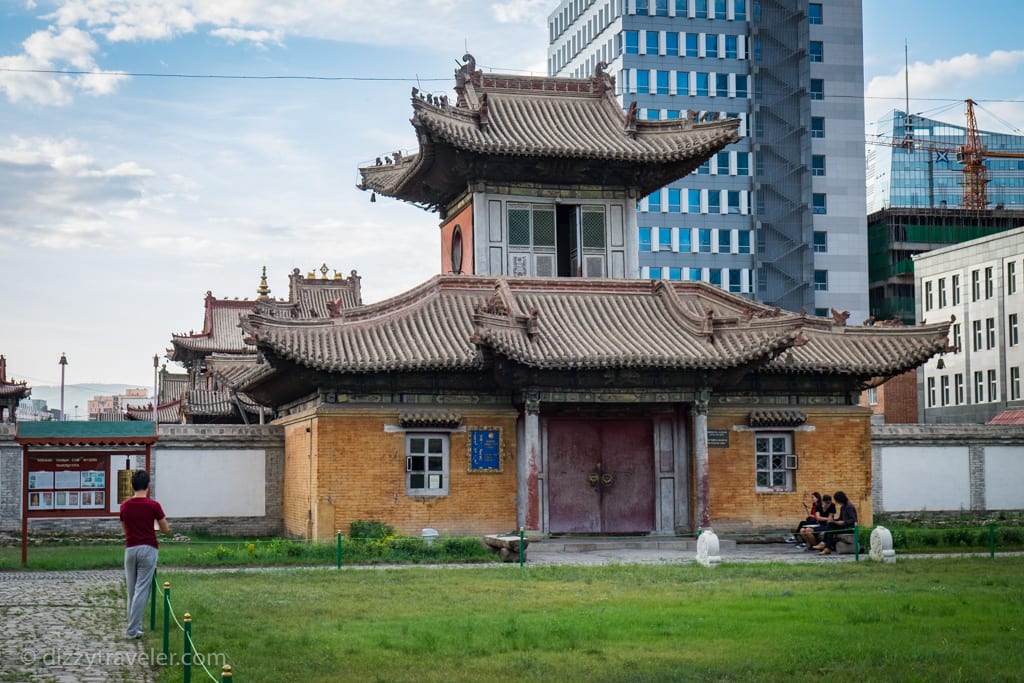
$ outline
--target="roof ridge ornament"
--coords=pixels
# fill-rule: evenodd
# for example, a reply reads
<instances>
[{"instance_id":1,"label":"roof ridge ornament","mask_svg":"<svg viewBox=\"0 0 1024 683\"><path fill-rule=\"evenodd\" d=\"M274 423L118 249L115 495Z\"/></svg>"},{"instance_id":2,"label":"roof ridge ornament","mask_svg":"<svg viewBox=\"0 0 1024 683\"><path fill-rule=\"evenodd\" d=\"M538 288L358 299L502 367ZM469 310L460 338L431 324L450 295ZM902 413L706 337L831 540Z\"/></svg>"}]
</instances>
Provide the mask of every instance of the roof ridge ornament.
<instances>
[{"instance_id":1,"label":"roof ridge ornament","mask_svg":"<svg viewBox=\"0 0 1024 683\"><path fill-rule=\"evenodd\" d=\"M259 285L257 291L258 299L268 299L271 292L271 290L268 285L267 278L266 267L265 264L262 268L262 272Z\"/></svg>"},{"instance_id":2,"label":"roof ridge ornament","mask_svg":"<svg viewBox=\"0 0 1024 683\"><path fill-rule=\"evenodd\" d=\"M608 63L604 61L599 61L595 67L592 79L595 83L595 90L598 92L605 92L610 91L614 94L615 84L615 77L607 72Z\"/></svg>"},{"instance_id":3,"label":"roof ridge ornament","mask_svg":"<svg viewBox=\"0 0 1024 683\"><path fill-rule=\"evenodd\" d=\"M461 108L478 109L478 102L474 82L479 83L482 78L482 71L476 69L476 59L468 52L462 56L463 63L455 72L455 84L454 88L458 96L456 106Z\"/></svg>"},{"instance_id":4,"label":"roof ridge ornament","mask_svg":"<svg viewBox=\"0 0 1024 683\"><path fill-rule=\"evenodd\" d=\"M485 341L489 335L483 328L517 328L524 332L531 341L540 333L539 321L540 311L536 306L532 307L528 314L523 312L515 298L506 278L502 277L497 279L494 293L485 301L475 306L473 315L474 331L470 339L476 344Z\"/></svg>"},{"instance_id":5,"label":"roof ridge ornament","mask_svg":"<svg viewBox=\"0 0 1024 683\"><path fill-rule=\"evenodd\" d=\"M631 137L635 137L637 129L637 103L635 100L630 103L625 121L624 130Z\"/></svg>"}]
</instances>

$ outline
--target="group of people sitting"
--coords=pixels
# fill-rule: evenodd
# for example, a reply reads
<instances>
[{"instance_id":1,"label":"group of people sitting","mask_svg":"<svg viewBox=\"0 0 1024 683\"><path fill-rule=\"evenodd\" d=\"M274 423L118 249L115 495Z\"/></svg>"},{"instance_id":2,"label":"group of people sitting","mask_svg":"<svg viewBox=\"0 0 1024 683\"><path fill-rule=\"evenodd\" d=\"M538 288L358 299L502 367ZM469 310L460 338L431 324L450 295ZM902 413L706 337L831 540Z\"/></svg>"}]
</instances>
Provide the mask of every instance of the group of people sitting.
<instances>
[{"instance_id":1,"label":"group of people sitting","mask_svg":"<svg viewBox=\"0 0 1024 683\"><path fill-rule=\"evenodd\" d=\"M797 548L803 549L809 552L816 551L821 555L835 553L840 534L852 534L858 521L857 512L854 505L843 491L836 491L834 495L822 495L817 492L812 493L811 505L803 504L808 516L800 522L794 536L786 540L793 543L799 541Z\"/></svg>"}]
</instances>

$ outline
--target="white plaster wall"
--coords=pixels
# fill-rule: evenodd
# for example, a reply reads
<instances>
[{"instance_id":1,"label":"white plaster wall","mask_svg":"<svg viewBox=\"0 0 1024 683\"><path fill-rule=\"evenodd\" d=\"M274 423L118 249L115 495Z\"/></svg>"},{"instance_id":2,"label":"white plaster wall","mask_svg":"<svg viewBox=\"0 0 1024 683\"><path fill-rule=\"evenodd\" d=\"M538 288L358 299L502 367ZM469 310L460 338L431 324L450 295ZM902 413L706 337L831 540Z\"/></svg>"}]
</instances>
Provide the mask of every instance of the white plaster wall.
<instances>
[{"instance_id":1,"label":"white plaster wall","mask_svg":"<svg viewBox=\"0 0 1024 683\"><path fill-rule=\"evenodd\" d=\"M1024 446L986 446L985 451L985 476L986 496L985 507L991 510L1024 509Z\"/></svg>"},{"instance_id":2,"label":"white plaster wall","mask_svg":"<svg viewBox=\"0 0 1024 683\"><path fill-rule=\"evenodd\" d=\"M155 485L153 495L161 504L172 525L174 517L227 517L262 516L266 514L266 459L265 450L171 450L155 449L154 456Z\"/></svg>"},{"instance_id":3,"label":"white plaster wall","mask_svg":"<svg viewBox=\"0 0 1024 683\"><path fill-rule=\"evenodd\" d=\"M923 510L945 510L970 509L969 451L967 447L933 447L892 446L883 448L881 453L883 509L889 512Z\"/></svg>"}]
</instances>

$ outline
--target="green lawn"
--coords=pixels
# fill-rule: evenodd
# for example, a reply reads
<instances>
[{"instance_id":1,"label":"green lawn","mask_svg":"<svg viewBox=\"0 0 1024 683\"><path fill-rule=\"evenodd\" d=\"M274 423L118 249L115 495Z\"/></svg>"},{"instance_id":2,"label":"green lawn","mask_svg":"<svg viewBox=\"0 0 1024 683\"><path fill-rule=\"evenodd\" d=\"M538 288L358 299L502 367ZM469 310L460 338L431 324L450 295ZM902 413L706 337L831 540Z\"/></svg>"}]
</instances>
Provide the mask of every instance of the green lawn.
<instances>
[{"instance_id":1,"label":"green lawn","mask_svg":"<svg viewBox=\"0 0 1024 683\"><path fill-rule=\"evenodd\" d=\"M237 681L560 681L786 681L803 678L848 681L1018 681L1024 666L1024 557L950 559L902 560L897 563L724 564L710 570L692 563L681 565L580 567L506 565L452 568L235 571L213 573L161 570L160 579L172 582L172 607L179 620L186 610L193 615L193 639L200 653L225 654ZM160 681L181 681L181 669L165 666ZM181 651L181 634L172 623L172 651ZM150 634L147 646L160 650L160 634Z\"/></svg>"}]
</instances>

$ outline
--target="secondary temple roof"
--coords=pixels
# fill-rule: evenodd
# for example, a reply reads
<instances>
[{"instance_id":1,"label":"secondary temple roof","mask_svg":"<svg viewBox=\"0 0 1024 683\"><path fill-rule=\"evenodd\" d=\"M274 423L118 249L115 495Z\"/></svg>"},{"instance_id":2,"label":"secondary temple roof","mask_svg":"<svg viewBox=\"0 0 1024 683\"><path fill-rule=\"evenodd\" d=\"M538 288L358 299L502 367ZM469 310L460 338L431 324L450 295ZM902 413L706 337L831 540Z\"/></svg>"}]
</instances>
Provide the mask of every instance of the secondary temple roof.
<instances>
[{"instance_id":1,"label":"secondary temple roof","mask_svg":"<svg viewBox=\"0 0 1024 683\"><path fill-rule=\"evenodd\" d=\"M615 97L614 78L604 72L605 63L599 64L592 79L579 79L488 74L476 69L472 55L465 55L463 66L456 71L455 101L412 90L413 123L420 146L419 153L404 156L397 152L361 169L361 188L437 209L465 192L469 182L482 181L575 184L633 188L642 196L689 173L724 146L738 140L738 118L699 122L697 111L683 119L660 121L637 120L635 101L625 113Z\"/></svg>"},{"instance_id":2,"label":"secondary temple roof","mask_svg":"<svg viewBox=\"0 0 1024 683\"><path fill-rule=\"evenodd\" d=\"M297 322L250 315L243 324L252 341L268 354L323 373L361 373L480 370L498 356L537 370L649 369L712 371L748 366L767 373L844 375L862 378L889 376L903 371L946 349L948 322L911 327L855 328L835 320L792 313L748 301L705 283L571 278L558 279L439 275L414 289L380 303L348 309L327 320Z\"/></svg>"}]
</instances>

